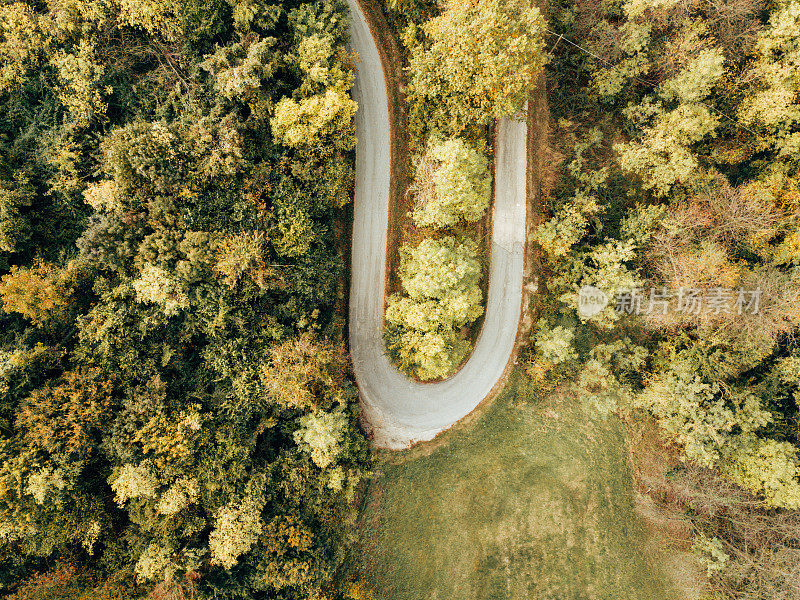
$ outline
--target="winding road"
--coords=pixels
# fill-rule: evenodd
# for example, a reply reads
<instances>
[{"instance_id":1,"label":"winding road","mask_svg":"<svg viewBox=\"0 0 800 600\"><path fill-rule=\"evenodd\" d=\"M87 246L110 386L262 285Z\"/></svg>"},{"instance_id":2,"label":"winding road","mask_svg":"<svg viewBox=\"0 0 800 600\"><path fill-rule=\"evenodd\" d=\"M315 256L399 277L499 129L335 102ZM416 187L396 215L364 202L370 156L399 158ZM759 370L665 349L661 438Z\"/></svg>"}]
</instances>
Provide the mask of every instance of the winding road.
<instances>
[{"instance_id":1,"label":"winding road","mask_svg":"<svg viewBox=\"0 0 800 600\"><path fill-rule=\"evenodd\" d=\"M356 171L349 318L349 342L364 420L376 447L401 450L416 442L429 440L470 413L488 396L504 374L513 353L521 309L526 222L527 123L503 118L499 123L496 144L492 242L487 305L483 327L472 354L460 371L445 381L429 384L412 381L394 367L385 354L382 336L385 299L385 278L390 192L390 129L387 90L380 56L365 16L356 0L348 0L351 13L351 45L360 57L353 95L359 106L356 116Z\"/></svg>"}]
</instances>

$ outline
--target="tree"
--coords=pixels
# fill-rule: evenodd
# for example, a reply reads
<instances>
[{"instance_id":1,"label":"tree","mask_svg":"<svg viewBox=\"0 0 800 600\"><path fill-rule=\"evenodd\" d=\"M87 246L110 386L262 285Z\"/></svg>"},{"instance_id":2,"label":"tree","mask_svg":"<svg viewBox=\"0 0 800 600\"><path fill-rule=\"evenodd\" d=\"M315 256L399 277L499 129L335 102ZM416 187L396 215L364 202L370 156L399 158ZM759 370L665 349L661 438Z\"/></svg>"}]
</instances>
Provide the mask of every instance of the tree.
<instances>
[{"instance_id":1,"label":"tree","mask_svg":"<svg viewBox=\"0 0 800 600\"><path fill-rule=\"evenodd\" d=\"M458 329L474 321L483 314L482 299L482 292L478 286L474 286L462 291L456 291L441 298L435 299L416 299L405 297L391 297L386 313L386 321L405 328L426 331L433 331L447 329Z\"/></svg>"},{"instance_id":2,"label":"tree","mask_svg":"<svg viewBox=\"0 0 800 600\"><path fill-rule=\"evenodd\" d=\"M441 379L451 375L467 355L472 347L469 341L460 338L456 332L451 330L437 331L404 330L394 331L389 329L387 336L387 346L390 352L395 356L400 367L407 372L415 375L423 381Z\"/></svg>"},{"instance_id":3,"label":"tree","mask_svg":"<svg viewBox=\"0 0 800 600\"><path fill-rule=\"evenodd\" d=\"M325 92L297 101L287 97L280 100L276 106L271 123L275 136L280 143L293 148L311 145L318 142L320 138L329 137L344 150L352 149L355 143L353 119L357 106L343 86L338 88L328 88Z\"/></svg>"},{"instance_id":4,"label":"tree","mask_svg":"<svg viewBox=\"0 0 800 600\"><path fill-rule=\"evenodd\" d=\"M171 0L120 0L120 18L122 22L134 27L142 28L152 35L159 35L169 42L177 41L182 32L182 3Z\"/></svg>"},{"instance_id":5,"label":"tree","mask_svg":"<svg viewBox=\"0 0 800 600\"><path fill-rule=\"evenodd\" d=\"M551 364L557 364L576 359L577 355L573 347L574 330L568 328L561 325L550 327L545 319L540 319L537 323L537 330L534 337L536 348L538 352L544 360Z\"/></svg>"},{"instance_id":6,"label":"tree","mask_svg":"<svg viewBox=\"0 0 800 600\"><path fill-rule=\"evenodd\" d=\"M49 44L49 39L39 26L39 19L31 6L22 2L14 2L0 6L0 92L11 91L23 84L26 80L31 70L35 69L42 61L42 54Z\"/></svg>"},{"instance_id":7,"label":"tree","mask_svg":"<svg viewBox=\"0 0 800 600\"><path fill-rule=\"evenodd\" d=\"M104 96L113 92L113 87L101 85L104 75L104 67L98 64L94 55L95 49L93 45L82 40L74 52L61 51L52 59L58 73L59 85L59 98L67 110L71 120L77 127L87 127L93 118L102 117L106 111Z\"/></svg>"},{"instance_id":8,"label":"tree","mask_svg":"<svg viewBox=\"0 0 800 600\"><path fill-rule=\"evenodd\" d=\"M18 252L23 250L25 243L31 235L30 226L30 220L26 213L33 204L36 197L36 188L30 183L29 173L19 168L10 178L3 177L0 170L0 251L9 252ZM4 166L0 161L0 169Z\"/></svg>"},{"instance_id":9,"label":"tree","mask_svg":"<svg viewBox=\"0 0 800 600\"><path fill-rule=\"evenodd\" d=\"M676 99L683 104L688 104L702 101L710 94L712 89L722 76L724 71L724 58L721 50L717 48L702 50L696 57L691 60L687 66L673 77L662 83L658 91L659 95L667 101Z\"/></svg>"},{"instance_id":10,"label":"tree","mask_svg":"<svg viewBox=\"0 0 800 600\"><path fill-rule=\"evenodd\" d=\"M347 541L341 525L355 519L355 488L370 457L358 425L337 296L343 266L337 241L338 211L351 196L353 165L352 59L344 47L348 35L347 4L341 0L276 3L183 0L64 1L0 6L0 251L0 397L0 589L32 599L95 599L248 597L314 598L331 595ZM33 578L31 573L69 554L76 569Z\"/></svg>"},{"instance_id":11,"label":"tree","mask_svg":"<svg viewBox=\"0 0 800 600\"><path fill-rule=\"evenodd\" d=\"M21 584L18 590L12 597L16 600L69 600L85 597L80 593L85 591L90 586L90 579L85 572L76 568L74 564L67 562L60 562L47 572L38 572Z\"/></svg>"},{"instance_id":12,"label":"tree","mask_svg":"<svg viewBox=\"0 0 800 600\"><path fill-rule=\"evenodd\" d=\"M724 356L701 347L693 347L683 350L671 351L669 355L669 369L650 378L645 389L635 401L638 406L646 408L652 412L670 438L681 446L687 458L707 468L717 465L725 452L747 440L749 436L771 422L773 418L756 395L746 390L734 389L724 385L716 373L724 368Z\"/></svg>"},{"instance_id":13,"label":"tree","mask_svg":"<svg viewBox=\"0 0 800 600\"><path fill-rule=\"evenodd\" d=\"M273 38L266 38L247 44L245 41L228 46L218 48L216 52L199 65L214 76L215 88L225 97L230 99L241 98L256 100L265 81L271 78L276 67L273 47L277 40Z\"/></svg>"},{"instance_id":14,"label":"tree","mask_svg":"<svg viewBox=\"0 0 800 600\"><path fill-rule=\"evenodd\" d=\"M216 244L214 270L224 276L224 282L233 289L242 277L247 276L259 284L263 284L264 274L266 267L264 259L264 247L265 237L263 232L249 233L244 232L237 234L227 235Z\"/></svg>"},{"instance_id":15,"label":"tree","mask_svg":"<svg viewBox=\"0 0 800 600\"><path fill-rule=\"evenodd\" d=\"M348 358L343 346L323 339L316 339L308 332L298 338L286 341L270 349L270 362L261 367L261 380L274 399L281 405L294 409L310 409L319 408L328 409L334 406L345 406L347 399L348 384L347 377Z\"/></svg>"},{"instance_id":16,"label":"tree","mask_svg":"<svg viewBox=\"0 0 800 600\"><path fill-rule=\"evenodd\" d=\"M800 462L798 462L798 450L790 443L752 437L747 443L743 443L733 448L722 467L722 473L740 486L752 492L763 496L766 506L770 508L778 507L790 509L800 508Z\"/></svg>"},{"instance_id":17,"label":"tree","mask_svg":"<svg viewBox=\"0 0 800 600\"><path fill-rule=\"evenodd\" d=\"M0 283L0 295L3 301L3 308L7 313L15 312L20 313L39 328L48 320L59 315L69 306L71 290L67 286L62 273L54 266L38 260L30 267L23 267L13 266L8 274L2 276Z\"/></svg>"},{"instance_id":18,"label":"tree","mask_svg":"<svg viewBox=\"0 0 800 600\"><path fill-rule=\"evenodd\" d=\"M334 463L341 452L341 446L347 426L347 417L340 409L332 412L318 411L303 416L300 420L301 428L294 432L293 436L295 441L302 450L310 455L315 465L321 469L325 469Z\"/></svg>"},{"instance_id":19,"label":"tree","mask_svg":"<svg viewBox=\"0 0 800 600\"><path fill-rule=\"evenodd\" d=\"M421 227L432 226L439 228L453 226L461 221L472 222L479 220L485 213L491 196L491 176L485 156L471 147L460 138L437 142L433 141L429 142L426 153L415 162L415 179L410 191L415 197L415 205L412 217L416 225Z\"/></svg>"},{"instance_id":20,"label":"tree","mask_svg":"<svg viewBox=\"0 0 800 600\"><path fill-rule=\"evenodd\" d=\"M229 569L237 563L240 556L251 548L257 541L262 529L261 510L264 503L250 497L246 497L239 502L233 502L226 505L217 512L214 523L214 528L209 537L209 548L213 563Z\"/></svg>"},{"instance_id":21,"label":"tree","mask_svg":"<svg viewBox=\"0 0 800 600\"><path fill-rule=\"evenodd\" d=\"M640 107L643 117L641 123L647 123L652 116L652 125L644 130L641 140L617 144L614 149L620 154L620 164L624 170L638 175L642 180L644 186L660 196L666 196L674 185L690 182L697 175L700 166L697 158L691 149L692 145L713 134L719 123L719 118L713 115L707 107L699 104L682 104L672 111L665 112L660 103L654 104L647 99Z\"/></svg>"},{"instance_id":22,"label":"tree","mask_svg":"<svg viewBox=\"0 0 800 600\"><path fill-rule=\"evenodd\" d=\"M59 379L33 391L22 403L16 419L16 426L23 432L31 446L48 454L53 460L66 464L80 464L92 454L95 448L95 440L105 426L114 402L112 395L114 380L97 369L65 372Z\"/></svg>"},{"instance_id":23,"label":"tree","mask_svg":"<svg viewBox=\"0 0 800 600\"><path fill-rule=\"evenodd\" d=\"M800 2L788 1L779 3L779 8L770 15L769 27L759 34L756 45L757 59L749 75L756 79L755 92L745 95L738 113L747 125L761 127L765 134L758 137L758 145L765 147L775 147L783 157L796 159L799 144L797 126L800 121L800 103L798 99L798 84L800 80L800 68L797 57L800 52L800 42L797 33L800 23Z\"/></svg>"},{"instance_id":24,"label":"tree","mask_svg":"<svg viewBox=\"0 0 800 600\"><path fill-rule=\"evenodd\" d=\"M149 264L143 267L140 277L132 282L138 302L156 304L162 307L165 315L170 316L177 314L179 310L188 308L188 299L186 295L180 288L177 281L161 267Z\"/></svg>"},{"instance_id":25,"label":"tree","mask_svg":"<svg viewBox=\"0 0 800 600\"><path fill-rule=\"evenodd\" d=\"M396 357L401 368L425 380L441 378L451 374L469 352L471 344L458 333L459 329L471 323L483 314L482 293L478 284L481 274L480 264L477 258L477 244L468 238L461 241L449 236L439 239L426 238L415 248L401 248L400 279L408 297L395 296L390 299L386 313L388 350Z\"/></svg>"},{"instance_id":26,"label":"tree","mask_svg":"<svg viewBox=\"0 0 800 600\"><path fill-rule=\"evenodd\" d=\"M432 103L442 105L445 112L444 121L456 135L470 122L485 124L493 119L516 113L521 107L536 81L544 62L542 33L544 24L540 11L525 0L461 0L448 2L443 13L425 24L423 29L430 40L429 47L418 47L410 58L411 83L410 96L423 98Z\"/></svg>"},{"instance_id":27,"label":"tree","mask_svg":"<svg viewBox=\"0 0 800 600\"><path fill-rule=\"evenodd\" d=\"M481 274L480 264L477 258L477 244L469 239L458 240L451 235L438 239L426 238L415 248L401 248L399 273L404 289L412 299L432 298L441 299L455 292L463 292L478 284Z\"/></svg>"},{"instance_id":28,"label":"tree","mask_svg":"<svg viewBox=\"0 0 800 600\"><path fill-rule=\"evenodd\" d=\"M578 189L569 203L562 206L552 218L538 227L534 235L536 240L542 247L552 261L557 261L567 255L573 246L583 238L589 226L589 217L599 211L596 197Z\"/></svg>"}]
</instances>

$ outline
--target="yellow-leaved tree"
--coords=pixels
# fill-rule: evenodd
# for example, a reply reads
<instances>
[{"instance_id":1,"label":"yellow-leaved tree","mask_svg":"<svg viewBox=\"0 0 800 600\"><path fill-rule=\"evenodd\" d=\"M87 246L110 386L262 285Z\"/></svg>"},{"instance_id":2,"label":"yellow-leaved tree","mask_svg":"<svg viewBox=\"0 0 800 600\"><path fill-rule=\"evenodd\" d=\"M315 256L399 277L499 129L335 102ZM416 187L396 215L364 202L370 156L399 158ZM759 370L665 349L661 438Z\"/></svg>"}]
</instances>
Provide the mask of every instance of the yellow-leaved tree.
<instances>
[{"instance_id":1,"label":"yellow-leaved tree","mask_svg":"<svg viewBox=\"0 0 800 600\"><path fill-rule=\"evenodd\" d=\"M424 31L430 42L415 49L410 61L411 79L410 95L425 98L442 107L451 128L457 133L470 122L486 123L495 118L516 113L522 106L535 83L545 60L542 37L544 22L538 8L530 6L526 0L454 0L448 3L444 13L424 24Z\"/></svg>"}]
</instances>

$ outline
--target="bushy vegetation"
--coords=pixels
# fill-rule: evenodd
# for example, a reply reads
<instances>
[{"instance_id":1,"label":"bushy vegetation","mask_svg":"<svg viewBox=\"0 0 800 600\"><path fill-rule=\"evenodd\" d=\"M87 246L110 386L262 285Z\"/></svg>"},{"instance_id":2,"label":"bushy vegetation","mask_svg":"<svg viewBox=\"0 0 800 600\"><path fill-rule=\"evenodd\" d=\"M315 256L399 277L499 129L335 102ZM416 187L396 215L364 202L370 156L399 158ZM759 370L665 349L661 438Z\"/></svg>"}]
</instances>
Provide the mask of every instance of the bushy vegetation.
<instances>
[{"instance_id":1,"label":"bushy vegetation","mask_svg":"<svg viewBox=\"0 0 800 600\"><path fill-rule=\"evenodd\" d=\"M547 287L551 301L528 362L530 374L550 382L569 375L582 398L599 410L643 411L655 418L687 468L703 470L710 489L693 488L692 507L724 485L738 486L737 497L717 497L709 518L698 520L696 550L708 558L711 588L729 598L795 598L797 588L778 582L770 562L780 557L783 573L796 572L799 564L791 549L796 531L760 554L747 544L764 536L771 518L782 531L791 526L800 503L800 442L796 334L800 321L796 300L800 291L800 247L796 244L800 190L800 153L798 149L800 6L796 1L625 0L603 4L562 2L550 6L553 28L575 44L557 43L549 73L556 181L550 207L553 216L536 233L550 268ZM576 316L579 288L594 285L610 298L609 306L592 317ZM764 525L753 538L743 522L732 522L737 518ZM744 512L742 497L751 503Z\"/></svg>"},{"instance_id":2,"label":"bushy vegetation","mask_svg":"<svg viewBox=\"0 0 800 600\"><path fill-rule=\"evenodd\" d=\"M480 0L475 2L465 1L448 2L441 14L420 25L425 37L423 43L412 45L409 69L411 73L409 94L412 100L418 98L424 102L412 116L432 121L436 128L457 135L471 126L488 124L491 120L515 113L523 104L544 63L542 34L544 26L540 11L525 0ZM406 32L407 39L413 33L412 29Z\"/></svg>"},{"instance_id":3,"label":"bushy vegetation","mask_svg":"<svg viewBox=\"0 0 800 600\"><path fill-rule=\"evenodd\" d=\"M457 335L457 331L483 314L482 293L478 284L481 274L481 265L477 258L477 245L468 238L462 241L449 237L424 239L416 248L401 248L400 276L407 297L397 295L391 298L386 313L388 329L389 348L397 357L402 368L414 373L422 379L434 379L452 372L469 352L470 346L468 341Z\"/></svg>"},{"instance_id":4,"label":"bushy vegetation","mask_svg":"<svg viewBox=\"0 0 800 600\"><path fill-rule=\"evenodd\" d=\"M412 215L415 224L420 227L433 226L438 228L451 227L460 223L478 221L486 212L491 196L491 175L486 157L460 138L455 138L442 142L430 141L426 153L417 159L415 167L415 179L411 191L415 196L415 208Z\"/></svg>"},{"instance_id":5,"label":"bushy vegetation","mask_svg":"<svg viewBox=\"0 0 800 600\"><path fill-rule=\"evenodd\" d=\"M342 341L341 286L342 263L334 233L341 209L351 196L354 103L347 94L354 78L346 44L348 10L342 1L242 2L175 0L68 1L49 3L4 3L0 10L0 412L0 591L19 599L92 598L340 598L344 593L333 582L354 515L354 494L368 461L367 446L356 424L355 394Z\"/></svg>"},{"instance_id":6,"label":"bushy vegetation","mask_svg":"<svg viewBox=\"0 0 800 600\"><path fill-rule=\"evenodd\" d=\"M426 381L451 376L471 350L467 327L483 314L481 289L478 284L481 274L480 247L474 234L474 224L485 216L491 199L491 174L489 170L490 128L496 118L518 115L543 66L542 37L543 23L540 11L521 0L481 0L477 2L449 2L441 11L425 2L389 2L390 13L401 32L408 59L408 90L410 146L418 154L413 158L414 180L408 192L415 203L410 216L421 242L415 247L401 246L399 275L404 293L391 297L386 314L386 342L390 354L404 371Z\"/></svg>"}]
</instances>

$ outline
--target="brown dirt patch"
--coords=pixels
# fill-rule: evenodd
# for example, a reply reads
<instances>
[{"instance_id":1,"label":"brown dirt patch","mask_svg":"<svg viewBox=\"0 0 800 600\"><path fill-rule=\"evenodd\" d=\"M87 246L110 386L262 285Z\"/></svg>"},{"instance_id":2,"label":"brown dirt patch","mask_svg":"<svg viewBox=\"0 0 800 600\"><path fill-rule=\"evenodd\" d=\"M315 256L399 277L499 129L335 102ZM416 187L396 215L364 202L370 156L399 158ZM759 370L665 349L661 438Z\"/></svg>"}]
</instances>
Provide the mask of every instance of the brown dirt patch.
<instances>
[{"instance_id":1,"label":"brown dirt patch","mask_svg":"<svg viewBox=\"0 0 800 600\"><path fill-rule=\"evenodd\" d=\"M390 181L389 224L387 242L386 289L388 298L394 284L390 283L390 274L396 273L398 260L397 249L401 241L402 228L395 225L405 220L410 208L406 192L410 184L412 172L408 140L407 105L404 91L404 81L401 46L397 35L383 11L382 2L362 0L358 0L377 46L383 68L387 91L390 129L390 152L391 166Z\"/></svg>"}]
</instances>

